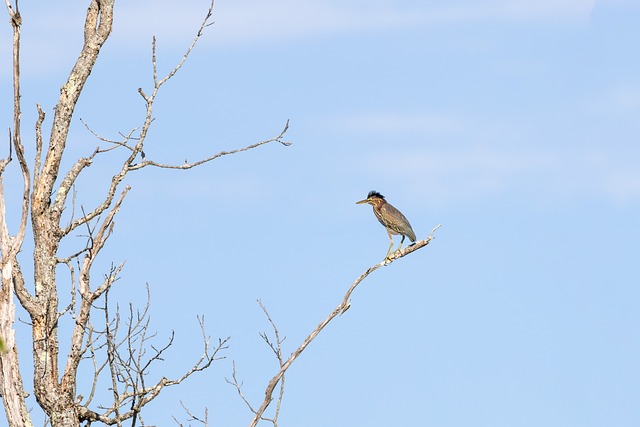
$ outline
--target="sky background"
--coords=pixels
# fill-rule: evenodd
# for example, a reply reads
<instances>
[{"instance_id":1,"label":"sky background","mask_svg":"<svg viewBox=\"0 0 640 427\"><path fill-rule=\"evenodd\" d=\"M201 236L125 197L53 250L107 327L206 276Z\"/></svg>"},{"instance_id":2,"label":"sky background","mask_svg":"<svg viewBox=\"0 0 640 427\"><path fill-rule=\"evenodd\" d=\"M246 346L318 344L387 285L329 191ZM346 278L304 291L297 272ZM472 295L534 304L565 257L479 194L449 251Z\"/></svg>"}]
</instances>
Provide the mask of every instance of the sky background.
<instances>
[{"instance_id":1,"label":"sky background","mask_svg":"<svg viewBox=\"0 0 640 427\"><path fill-rule=\"evenodd\" d=\"M277 362L258 334L271 328L255 300L262 299L285 339L286 356L337 306L354 279L385 256L389 239L368 206L355 206L372 188L384 194L411 222L419 240L442 223L432 244L375 272L354 292L350 311L330 324L288 371L280 426L369 426L640 426L640 280L638 258L640 191L640 2L629 0L383 0L297 1L217 0L213 20L182 70L160 91L145 149L148 159L179 164L276 136L290 118L289 147L274 143L184 172L147 169L129 175L131 190L116 221L116 230L93 277L96 282L112 263L127 262L111 298L121 306L144 307L146 282L151 290L151 329L158 332L157 346L175 330L175 344L164 363L150 373L150 379L178 375L200 356L202 346L196 315L204 315L211 338L232 337L225 358L176 389L168 389L142 413L147 424L174 425L173 415L187 424L180 399L197 415L207 407L211 426L247 425L252 416L224 377L230 377L234 360L247 398L258 407L269 379L277 372ZM205 0L143 0L117 3L114 28L78 105L63 167L101 145L82 125L81 118L99 134L112 139L142 124L145 108L136 88L151 92L150 37L157 35L159 75L171 70L191 41L210 4ZM57 95L81 47L86 2L20 3L23 20L23 138L32 159L36 101L48 114L45 126L49 130ZM79 182L76 204L91 207L103 196L119 155L108 155L96 161ZM10 28L5 17L0 25L2 127L11 126ZM28 389L29 326L17 323ZM4 182L18 207L21 183L15 163ZM62 256L84 246L85 238L73 236L62 249ZM26 244L22 262L29 264L30 250Z\"/></svg>"}]
</instances>

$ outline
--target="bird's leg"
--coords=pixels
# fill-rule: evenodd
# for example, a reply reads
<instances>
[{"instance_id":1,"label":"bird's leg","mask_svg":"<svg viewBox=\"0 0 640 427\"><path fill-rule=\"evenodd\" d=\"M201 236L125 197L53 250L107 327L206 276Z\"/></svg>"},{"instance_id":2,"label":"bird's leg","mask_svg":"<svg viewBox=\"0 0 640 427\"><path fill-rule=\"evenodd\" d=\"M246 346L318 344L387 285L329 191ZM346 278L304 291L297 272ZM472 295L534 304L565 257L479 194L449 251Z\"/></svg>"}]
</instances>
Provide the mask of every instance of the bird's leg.
<instances>
[{"instance_id":1,"label":"bird's leg","mask_svg":"<svg viewBox=\"0 0 640 427\"><path fill-rule=\"evenodd\" d=\"M389 258L389 256L392 250L394 242L393 241L392 239L390 242L390 244L388 250L388 251L385 258Z\"/></svg>"},{"instance_id":2,"label":"bird's leg","mask_svg":"<svg viewBox=\"0 0 640 427\"><path fill-rule=\"evenodd\" d=\"M392 234L388 231L387 230L390 239L390 243L387 254L386 253L385 259L388 259L394 244Z\"/></svg>"},{"instance_id":3,"label":"bird's leg","mask_svg":"<svg viewBox=\"0 0 640 427\"><path fill-rule=\"evenodd\" d=\"M405 238L405 237L406 236L402 235L401 241L397 250L395 251L397 251L401 250L403 242Z\"/></svg>"}]
</instances>

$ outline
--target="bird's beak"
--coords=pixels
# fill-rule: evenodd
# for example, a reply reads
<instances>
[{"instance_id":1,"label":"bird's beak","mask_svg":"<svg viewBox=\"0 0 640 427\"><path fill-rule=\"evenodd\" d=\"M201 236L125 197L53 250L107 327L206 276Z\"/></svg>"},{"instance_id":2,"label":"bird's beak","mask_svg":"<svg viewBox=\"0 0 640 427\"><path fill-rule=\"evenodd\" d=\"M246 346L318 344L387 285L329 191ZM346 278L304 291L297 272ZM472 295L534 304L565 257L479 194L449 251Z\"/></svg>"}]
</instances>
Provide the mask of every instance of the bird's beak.
<instances>
[{"instance_id":1,"label":"bird's beak","mask_svg":"<svg viewBox=\"0 0 640 427\"><path fill-rule=\"evenodd\" d=\"M356 204L365 204L369 202L369 199L366 199L356 202Z\"/></svg>"}]
</instances>

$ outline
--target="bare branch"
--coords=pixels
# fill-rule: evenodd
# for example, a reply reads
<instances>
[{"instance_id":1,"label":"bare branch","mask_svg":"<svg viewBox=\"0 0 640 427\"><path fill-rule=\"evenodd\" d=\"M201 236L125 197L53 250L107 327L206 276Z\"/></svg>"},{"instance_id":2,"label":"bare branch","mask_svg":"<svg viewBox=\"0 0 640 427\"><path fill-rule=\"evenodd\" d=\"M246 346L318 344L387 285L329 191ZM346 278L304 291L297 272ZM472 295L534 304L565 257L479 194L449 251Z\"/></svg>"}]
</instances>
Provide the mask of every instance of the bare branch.
<instances>
[{"instance_id":1,"label":"bare branch","mask_svg":"<svg viewBox=\"0 0 640 427\"><path fill-rule=\"evenodd\" d=\"M37 311L37 307L36 302L33 297L26 288L25 283L24 277L19 264L15 257L13 260L13 280L15 288L15 292L22 306L31 314L35 314Z\"/></svg>"},{"instance_id":2,"label":"bare branch","mask_svg":"<svg viewBox=\"0 0 640 427\"><path fill-rule=\"evenodd\" d=\"M275 337L275 341L271 340L266 332L259 333L261 337L270 348L278 360L279 366L281 369L283 367L284 363L282 355L282 344L286 338L280 338L279 332L277 327L261 300L256 300L263 311L272 328ZM238 380L235 362L233 362L232 380L225 378L226 382L235 388L239 396L253 414L257 414L257 412L246 398L242 392L243 383ZM279 382L280 388L278 400L273 418L268 418L260 415L260 420L271 422L274 427L277 427L277 422L280 411L285 388L285 376L283 374Z\"/></svg>"},{"instance_id":3,"label":"bare branch","mask_svg":"<svg viewBox=\"0 0 640 427\"><path fill-rule=\"evenodd\" d=\"M263 414L273 399L273 393L277 384L282 380L286 371L298 357L315 338L334 318L343 313L350 307L350 296L359 284L372 272L383 266L388 265L394 261L428 245L435 238L434 233L441 226L439 225L434 228L426 239L418 241L402 250L397 251L381 262L369 268L356 279L347 291L342 301L307 337L302 343L290 356L281 367L278 373L270 380L265 391L265 398L258 410L254 412L254 416L249 425L255 427L260 420L263 419Z\"/></svg>"},{"instance_id":4,"label":"bare branch","mask_svg":"<svg viewBox=\"0 0 640 427\"><path fill-rule=\"evenodd\" d=\"M194 373L206 369L215 361L224 358L218 354L227 348L229 338L219 339L216 348L210 347L210 338L206 335L204 318L198 318L203 338L203 354L194 365L179 378L175 379L161 378L152 385L146 386L146 378L152 365L163 360L163 354L173 345L173 333L163 346L157 348L150 342L156 334L149 334L150 321L148 313L150 302L149 295L146 304L142 311L135 312L130 304L126 331L122 339L118 338L120 326L120 315L118 309L113 319L109 313L109 288L104 292L105 302L102 308L105 316L105 330L100 332L91 327L89 341L85 349L92 361L94 373L93 391L96 387L101 373L108 367L110 386L113 396L113 403L109 406L100 406L103 412L99 413L87 407L93 396L94 391L79 410L82 418L88 421L100 421L106 424L119 424L128 419L135 420L144 406L160 394L165 387L179 384ZM103 364L97 361L96 350L104 346L107 350L107 359ZM97 345L98 338L105 340L105 344Z\"/></svg>"},{"instance_id":5,"label":"bare branch","mask_svg":"<svg viewBox=\"0 0 640 427\"><path fill-rule=\"evenodd\" d=\"M229 151L222 151L197 162L174 165L146 160L143 149L153 118L154 103L161 87L182 68L206 28L212 24L213 0L192 42L174 67L163 77L158 75L155 37L152 42L153 86L147 93L139 89L147 108L142 124L116 139L103 138L85 123L86 127L102 144L79 158L67 170L61 167L67 146L71 123L77 104L102 48L112 31L114 0L89 0L84 23L84 39L81 50L60 91L55 107L47 143L43 141L44 110L36 103L37 115L35 126L35 155L32 166L25 160L25 147L21 139L20 70L19 64L21 19L17 0L5 0L14 34L13 49L13 122L9 132L9 153L7 159L0 159L0 268L2 283L0 290L0 337L7 353L0 354L0 389L7 414L12 413L11 426L31 424L25 404L12 323L15 318L15 295L31 317L30 325L33 335L33 387L36 400L53 424L64 424L66 419L91 425L95 420L108 425L145 424L139 412L166 387L179 384L223 357L229 337L212 344L205 332L204 319L198 317L203 337L203 352L177 377L150 378L148 373L162 362L174 343L173 333L166 341L157 346L156 335L150 330L149 297L143 310L135 310L131 304L121 320L118 305L110 306L109 295L125 264L115 264L100 278L92 269L98 256L114 230L115 219L130 188L123 182L129 172L148 166L171 169L189 169L226 155L246 151L271 142L291 145L283 139L290 123L274 138ZM76 181L104 153L113 151L122 156L97 205L76 213ZM12 237L6 220L2 173L12 160L14 150L23 176L21 213L18 231ZM33 296L27 288L17 257L27 231L30 214L33 236ZM86 247L60 255L64 237L83 225L87 230ZM76 391L79 367L84 362L94 382L86 399ZM262 335L283 368L282 342L275 324L263 308L275 332L275 341ZM100 388L112 390L111 402L89 408ZM69 272L63 279L72 281L69 289L61 285L59 264L65 264ZM204 420L187 412L192 420L206 425L209 415L205 412ZM59 340L59 332L70 328L72 336ZM91 314L101 310L104 317L91 318ZM67 351L60 348L60 342L71 343ZM280 377L282 401L285 375ZM60 320L71 321L66 327L59 327ZM66 354L66 366L59 366L62 357ZM272 421L275 427L280 404ZM64 211L66 225L60 223ZM104 296L104 306L97 301Z\"/></svg>"},{"instance_id":6,"label":"bare branch","mask_svg":"<svg viewBox=\"0 0 640 427\"><path fill-rule=\"evenodd\" d=\"M157 89L168 80L173 77L182 66L202 35L205 28L211 24L209 22L213 14L213 10L215 1L211 0L210 6L206 15L198 31L191 44L176 67L165 77L159 81L157 79L156 67L155 48L155 36L153 39L153 51L154 79L154 83Z\"/></svg>"},{"instance_id":7,"label":"bare branch","mask_svg":"<svg viewBox=\"0 0 640 427\"><path fill-rule=\"evenodd\" d=\"M138 153L142 153L142 145L146 131L150 122L150 116L151 112L149 103L147 117L148 119L142 129L141 134L137 139L137 143L135 147L127 146L132 152L124 162L120 171L112 178L110 186L107 192L107 198L91 212L82 217L71 222L62 232L65 235L80 225L95 218L107 209L112 202L116 191L119 185L128 173L149 166L170 169L177 169L186 170L209 162L222 156L247 151L272 142L278 142L286 146L291 145L291 142L284 141L283 138L289 127L288 119L284 128L276 137L253 144L242 148L229 151L223 151L207 158L193 163L186 163L179 165L174 165L164 164L149 160L143 160L139 163L135 164L132 163L135 159ZM125 141L132 139L129 134L125 139ZM121 142L120 145L125 145L127 142ZM148 102L152 103L153 99Z\"/></svg>"},{"instance_id":8,"label":"bare branch","mask_svg":"<svg viewBox=\"0 0 640 427\"><path fill-rule=\"evenodd\" d=\"M269 143L272 142L278 142L286 146L292 145L290 142L283 141L283 137L289 126L289 121L287 120L286 125L279 135L273 138L266 140L241 148L228 151L222 151L205 159L204 159L191 163L186 162L178 165L163 164L148 160L143 161L135 165L132 165L130 169L135 170L148 166L153 166L168 169L177 169L186 170L198 166L216 159L222 156L233 154L250 150Z\"/></svg>"},{"instance_id":9,"label":"bare branch","mask_svg":"<svg viewBox=\"0 0 640 427\"><path fill-rule=\"evenodd\" d=\"M58 189L53 207L54 210L61 212L64 208L68 193L72 188L78 176L84 169L92 164L93 159L98 152L97 148L90 156L84 158L80 158L69 170L62 181Z\"/></svg>"},{"instance_id":10,"label":"bare branch","mask_svg":"<svg viewBox=\"0 0 640 427\"><path fill-rule=\"evenodd\" d=\"M266 308L260 299L256 300L264 313L272 327L276 340L275 344L270 341L266 333L264 332L260 334L263 339L272 350L282 366L282 358L281 345L284 339L280 340L279 332L275 324L269 314Z\"/></svg>"},{"instance_id":11,"label":"bare branch","mask_svg":"<svg viewBox=\"0 0 640 427\"><path fill-rule=\"evenodd\" d=\"M0 161L0 270L1 274L0 299L0 337L3 350L0 354L0 391L8 425L14 426L31 424L31 419L25 401L23 382L18 360L18 354L13 323L15 318L15 305L14 294L16 287L20 288L18 295L20 301L24 301L33 309L33 302L24 287L24 281L21 271L14 273L14 267L18 264L16 257L24 238L26 223L26 219L21 217L20 227L16 236L11 237L8 230L5 205L5 196L2 184L2 173L11 160L12 142L11 130L9 130L9 155L7 159ZM20 118L21 114L20 93L20 30L22 21L18 7L17 0L15 10L11 7L11 1L5 0L6 5L13 31L13 128L13 142L16 149L20 150L18 154L22 172L28 171L22 157L21 129ZM29 191L29 176L24 181L25 192ZM27 213L28 203L22 207L24 217ZM15 284L15 278L19 283Z\"/></svg>"},{"instance_id":12,"label":"bare branch","mask_svg":"<svg viewBox=\"0 0 640 427\"><path fill-rule=\"evenodd\" d=\"M114 219L120 208L125 197L130 189L128 185L122 192L120 196L107 215L98 229L96 235L91 238L91 246L86 259L87 265L82 269L88 271L90 268L97 255L104 246L109 237L113 231ZM101 292L95 295L94 299L100 295Z\"/></svg>"},{"instance_id":13,"label":"bare branch","mask_svg":"<svg viewBox=\"0 0 640 427\"><path fill-rule=\"evenodd\" d=\"M0 161L0 176L2 176L7 165L11 162L12 158L12 136L11 129L8 129L9 147L9 152L7 158Z\"/></svg>"},{"instance_id":14,"label":"bare branch","mask_svg":"<svg viewBox=\"0 0 640 427\"><path fill-rule=\"evenodd\" d=\"M175 75L182 67L193 49L202 35L204 30L209 24L213 11L215 1L212 0L206 15L195 36L191 44L177 65L162 79L158 81L157 72L156 45L156 40L155 35L152 39L152 57L153 79L154 86L152 94L147 96L140 87L138 91L144 100L147 106L145 121L141 128L140 134L137 143L134 148L126 163L127 167L131 166L137 155L143 153L143 146L146 139L146 135L153 120L152 116L153 106L160 87Z\"/></svg>"},{"instance_id":15,"label":"bare branch","mask_svg":"<svg viewBox=\"0 0 640 427\"><path fill-rule=\"evenodd\" d=\"M268 338L266 333L261 334L263 338L273 351L279 363L281 370L284 364L282 354L282 344L286 338L280 339L279 332L275 324L264 305L262 304L261 300L258 300L259 305L265 314L273 329L276 340L275 346ZM277 423L285 390L285 377L283 373L280 382L280 387L279 394L274 415L272 419L264 418L263 419L271 422L274 427L277 427Z\"/></svg>"},{"instance_id":16,"label":"bare branch","mask_svg":"<svg viewBox=\"0 0 640 427\"><path fill-rule=\"evenodd\" d=\"M59 99L55 109L48 151L45 158L40 179L34 184L33 201L33 208L36 213L41 212L46 208L52 193L56 178L58 174L61 160L66 144L72 116L81 93L100 52L102 46L109 36L112 28L114 0L92 0L86 15L83 47L66 83L62 86ZM61 211L57 210L57 216L61 215ZM59 203L56 207L60 208L63 203Z\"/></svg>"},{"instance_id":17,"label":"bare branch","mask_svg":"<svg viewBox=\"0 0 640 427\"><path fill-rule=\"evenodd\" d=\"M256 414L257 412L243 394L242 391L243 382L238 380L237 376L235 360L232 364L233 368L232 369L232 380L225 378L226 382L231 385L234 386L239 396L244 402L252 413Z\"/></svg>"},{"instance_id":18,"label":"bare branch","mask_svg":"<svg viewBox=\"0 0 640 427\"><path fill-rule=\"evenodd\" d=\"M23 177L23 196L19 229L14 241L14 252L17 253L20 251L21 247L26 231L29 209L30 183L30 174L24 154L24 148L19 139L14 138L14 145Z\"/></svg>"},{"instance_id":19,"label":"bare branch","mask_svg":"<svg viewBox=\"0 0 640 427\"><path fill-rule=\"evenodd\" d=\"M9 154L8 158L0 163L0 176L11 159L12 144L15 149L23 177L23 198L19 228L16 236L10 239L7 228L4 205L4 192L0 186L2 197L2 240L9 245L2 248L2 255L6 262L12 262L11 260L20 250L25 235L29 209L30 176L27 164L24 155L24 148L21 141L21 104L20 81L20 43L21 39L20 32L22 20L17 3L15 11L8 0L6 0L6 4L10 17L13 30L13 127L13 134L9 129Z\"/></svg>"},{"instance_id":20,"label":"bare branch","mask_svg":"<svg viewBox=\"0 0 640 427\"><path fill-rule=\"evenodd\" d=\"M22 209L19 229L17 234L14 239L12 253L17 254L21 247L26 232L26 228L29 211L30 181L30 175L26 160L24 156L24 147L21 141L21 115L20 72L20 31L21 19L18 7L17 1L15 14L11 10L9 3L8 6L11 16L14 31L13 46L13 66L14 71L13 76L14 98L14 122L13 141L23 177L23 196Z\"/></svg>"},{"instance_id":21,"label":"bare branch","mask_svg":"<svg viewBox=\"0 0 640 427\"><path fill-rule=\"evenodd\" d=\"M122 164L120 171L113 176L106 196L103 202L85 216L72 221L62 232L64 236L81 224L98 216L108 208L114 199L118 186L129 172L151 166L168 169L177 169L186 170L209 162L222 156L246 151L271 142L278 142L286 146L292 143L282 140L289 126L289 120L278 136L241 148L228 151L223 151L204 159L191 163L186 162L178 165L167 164L145 159L143 148L148 131L153 121L153 106L160 87L176 74L181 68L203 33L204 29L211 24L210 20L213 12L214 1L211 1L209 9L191 44L177 65L163 78L159 80L157 76L156 47L156 38L152 39L152 59L154 87L152 93L148 96L140 87L139 91L146 104L146 113L144 121L137 136L133 138L133 134L138 128L134 129L127 135L123 136L123 141L118 141L102 137L95 132L85 124L88 130L100 140L131 151ZM109 150L102 150L98 148L91 157L79 160L69 173L58 191L56 202L56 212L63 207L70 186L81 171L89 165L95 154ZM139 154L141 158L139 163L135 163ZM135 145L129 145L131 141L135 141Z\"/></svg>"},{"instance_id":22,"label":"bare branch","mask_svg":"<svg viewBox=\"0 0 640 427\"><path fill-rule=\"evenodd\" d=\"M21 116L21 105L20 82L20 45L21 39L20 32L22 20L17 3L15 12L11 7L9 0L6 0L7 7L9 12L13 30L13 97L14 105L13 138L15 146L22 146L21 139L21 124L20 120Z\"/></svg>"},{"instance_id":23,"label":"bare branch","mask_svg":"<svg viewBox=\"0 0 640 427\"><path fill-rule=\"evenodd\" d=\"M206 407L205 410L204 419L202 419L192 413L183 402L184 401L180 400L180 403L182 407L185 411L189 417L187 421L191 422L194 421L200 423L206 427L209 425L208 420L208 410ZM174 417L173 418L180 427L184 426Z\"/></svg>"},{"instance_id":24,"label":"bare branch","mask_svg":"<svg viewBox=\"0 0 640 427\"><path fill-rule=\"evenodd\" d=\"M58 318L60 318L70 311L75 311L76 305L76 285L75 270L71 263L71 258L66 259L60 262L64 264L69 268L71 287L71 298L70 302L67 307L58 314Z\"/></svg>"},{"instance_id":25,"label":"bare branch","mask_svg":"<svg viewBox=\"0 0 640 427\"><path fill-rule=\"evenodd\" d=\"M107 149L101 149L98 147L96 151L100 153L107 152L119 147L122 147L132 151L135 149L131 147L126 143L132 140L137 140L139 139L132 136L139 128L134 128L126 135L121 132L120 131L120 135L124 138L124 141L120 141L114 140L104 137L100 135L89 126L84 120L80 119L83 124L88 131L95 137L99 140L113 145L114 146Z\"/></svg>"}]
</instances>

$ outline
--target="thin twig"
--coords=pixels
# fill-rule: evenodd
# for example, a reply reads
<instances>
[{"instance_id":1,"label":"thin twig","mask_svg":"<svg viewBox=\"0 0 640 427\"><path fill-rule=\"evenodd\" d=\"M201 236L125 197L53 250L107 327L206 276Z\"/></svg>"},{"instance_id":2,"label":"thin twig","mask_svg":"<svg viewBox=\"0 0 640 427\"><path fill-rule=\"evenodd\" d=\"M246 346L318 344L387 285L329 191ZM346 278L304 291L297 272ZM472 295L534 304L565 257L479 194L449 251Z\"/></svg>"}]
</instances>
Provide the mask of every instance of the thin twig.
<instances>
[{"instance_id":1,"label":"thin twig","mask_svg":"<svg viewBox=\"0 0 640 427\"><path fill-rule=\"evenodd\" d=\"M235 360L232 363L232 381L225 377L225 381L229 384L235 387L237 392L239 396L253 414L256 414L257 412L243 394L242 391L243 382L238 380L237 376L236 365Z\"/></svg>"},{"instance_id":2,"label":"thin twig","mask_svg":"<svg viewBox=\"0 0 640 427\"><path fill-rule=\"evenodd\" d=\"M280 339L278 328L276 326L270 315L260 299L258 303L265 314L272 327L276 341L275 345L270 341L266 333L261 334L262 337L272 350L277 358L280 368L282 368L284 364L282 353L282 344L286 338ZM277 422L280 412L285 389L285 375L283 375L280 381L280 385L279 394L273 418L261 418L264 420L270 421L274 427L277 427Z\"/></svg>"}]
</instances>

